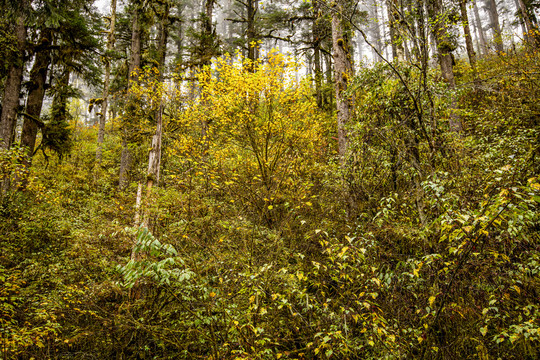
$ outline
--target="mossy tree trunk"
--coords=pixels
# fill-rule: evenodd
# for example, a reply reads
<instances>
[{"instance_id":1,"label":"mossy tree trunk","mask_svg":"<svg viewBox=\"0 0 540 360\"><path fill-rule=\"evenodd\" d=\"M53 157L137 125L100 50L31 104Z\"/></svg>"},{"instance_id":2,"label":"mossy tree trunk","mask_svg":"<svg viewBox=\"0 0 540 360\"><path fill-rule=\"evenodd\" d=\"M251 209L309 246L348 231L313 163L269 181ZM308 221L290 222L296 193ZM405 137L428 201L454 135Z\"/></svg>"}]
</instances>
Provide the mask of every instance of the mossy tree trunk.
<instances>
[{"instance_id":1,"label":"mossy tree trunk","mask_svg":"<svg viewBox=\"0 0 540 360\"><path fill-rule=\"evenodd\" d=\"M346 93L353 75L352 58L350 50L349 35L344 26L344 15L345 7L344 0L338 0L332 8L332 37L333 49L334 71L334 78L336 99L337 115L338 147L338 151L341 163L344 163L348 147L348 140L347 127L352 116L353 106L353 99Z\"/></svg>"}]
</instances>

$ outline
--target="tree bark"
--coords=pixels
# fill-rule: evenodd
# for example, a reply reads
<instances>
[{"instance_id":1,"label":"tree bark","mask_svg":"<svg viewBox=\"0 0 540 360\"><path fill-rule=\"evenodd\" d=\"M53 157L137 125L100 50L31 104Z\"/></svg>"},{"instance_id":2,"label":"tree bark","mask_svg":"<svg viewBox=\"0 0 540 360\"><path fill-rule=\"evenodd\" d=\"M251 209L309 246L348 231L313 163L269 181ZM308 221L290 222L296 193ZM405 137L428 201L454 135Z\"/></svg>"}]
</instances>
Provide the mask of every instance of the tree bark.
<instances>
[{"instance_id":1,"label":"tree bark","mask_svg":"<svg viewBox=\"0 0 540 360\"><path fill-rule=\"evenodd\" d=\"M16 176L15 182L20 191L24 191L27 185L28 173L31 166L33 156L35 151L35 147L38 129L45 127L40 118L45 94L47 74L50 63L50 46L53 40L53 33L52 29L47 28L42 30L35 51L35 57L33 66L30 75L26 105L20 143L26 148L27 154L23 161L25 171Z\"/></svg>"},{"instance_id":2,"label":"tree bark","mask_svg":"<svg viewBox=\"0 0 540 360\"><path fill-rule=\"evenodd\" d=\"M532 46L540 46L540 39L536 33L537 27L533 23L530 16L527 8L523 0L515 0L518 1L519 7L526 29L526 39L528 43Z\"/></svg>"},{"instance_id":3,"label":"tree bark","mask_svg":"<svg viewBox=\"0 0 540 360\"><path fill-rule=\"evenodd\" d=\"M139 6L135 6L132 23L131 51L129 64L128 85L128 93L133 82L138 82L138 74L141 64L141 38L140 15L141 10ZM128 178L128 174L131 168L132 160L132 156L127 137L128 137L128 133L125 129L124 135L119 177L119 188L124 189L127 185L129 180Z\"/></svg>"},{"instance_id":4,"label":"tree bark","mask_svg":"<svg viewBox=\"0 0 540 360\"><path fill-rule=\"evenodd\" d=\"M476 23L479 34L480 43L483 56L487 53L487 43L485 33L483 28L481 19L479 14L479 10L477 5L476 0L472 0L473 2L473 9Z\"/></svg>"},{"instance_id":5,"label":"tree bark","mask_svg":"<svg viewBox=\"0 0 540 360\"><path fill-rule=\"evenodd\" d=\"M320 24L322 20L320 6L319 2L315 0L316 1L312 1L314 19L312 25L313 56L314 68L315 89L316 93L316 99L318 107L322 108L323 104L322 93L322 79L323 77L321 65L321 53L322 31Z\"/></svg>"},{"instance_id":6,"label":"tree bark","mask_svg":"<svg viewBox=\"0 0 540 360\"><path fill-rule=\"evenodd\" d=\"M15 27L15 34L17 41L17 52L14 56L13 62L10 65L4 87L4 93L2 107L2 111L0 117L0 149L10 149L12 145L14 136L14 130L17 118L17 113L19 105L19 100L25 59L24 57L26 46L26 37L27 31L23 14L17 16Z\"/></svg>"},{"instance_id":7,"label":"tree bark","mask_svg":"<svg viewBox=\"0 0 540 360\"><path fill-rule=\"evenodd\" d=\"M27 166L30 166L35 147L38 128L43 126L40 118L45 94L45 90L48 68L50 64L50 46L52 42L53 33L52 29L43 29L40 36L33 66L30 75L29 91L27 99L26 108L21 137L21 145L26 147L28 152Z\"/></svg>"},{"instance_id":8,"label":"tree bark","mask_svg":"<svg viewBox=\"0 0 540 360\"><path fill-rule=\"evenodd\" d=\"M141 9L137 6L134 11L132 26L131 51L130 55L129 70L129 82L138 82L138 73L140 69L141 65L141 49L142 45L141 34L140 15Z\"/></svg>"},{"instance_id":9,"label":"tree bark","mask_svg":"<svg viewBox=\"0 0 540 360\"><path fill-rule=\"evenodd\" d=\"M379 22L378 6L379 6L377 1L373 0L370 7L372 19L370 32L372 37L375 49L372 49L372 55L375 63L381 61L380 55L383 51L382 46L382 41Z\"/></svg>"},{"instance_id":10,"label":"tree bark","mask_svg":"<svg viewBox=\"0 0 540 360\"><path fill-rule=\"evenodd\" d=\"M476 54L474 50L471 33L469 25L469 21L468 17L466 4L468 0L460 0L459 3L461 15L461 21L462 19L465 40L467 52L471 68L473 72L473 78L475 79L477 78L476 67Z\"/></svg>"},{"instance_id":11,"label":"tree bark","mask_svg":"<svg viewBox=\"0 0 540 360\"><path fill-rule=\"evenodd\" d=\"M344 164L348 147L348 141L347 126L352 116L353 102L351 97L346 94L351 79L353 75L352 62L349 46L350 47L348 36L344 28L343 19L343 13L345 8L342 1L337 2L333 7L332 18L332 32L333 48L334 70L335 93L336 93L338 141L338 151L341 163Z\"/></svg>"},{"instance_id":12,"label":"tree bark","mask_svg":"<svg viewBox=\"0 0 540 360\"><path fill-rule=\"evenodd\" d=\"M521 7L519 1L520 0L514 0L514 5L516 9L516 13L519 14L518 19L519 24L521 28L522 35L526 37L525 38L528 42L527 33L527 29L525 23L524 16L523 18Z\"/></svg>"},{"instance_id":13,"label":"tree bark","mask_svg":"<svg viewBox=\"0 0 540 360\"><path fill-rule=\"evenodd\" d=\"M247 33L248 59L251 60L251 64L249 70L254 71L255 62L258 58L258 44L255 44L258 40L255 22L258 11L258 0L247 0Z\"/></svg>"},{"instance_id":14,"label":"tree bark","mask_svg":"<svg viewBox=\"0 0 540 360\"><path fill-rule=\"evenodd\" d=\"M152 138L152 145L149 154L147 176L145 208L143 214L142 226L148 227L149 215L149 208L151 195L153 187L158 185L160 176L161 152L163 128L163 113L164 107L161 97L159 105L156 115L156 131ZM169 7L166 6L163 16L159 25L158 46L160 82L163 82L163 73L165 66L166 55L168 35L168 25ZM207 1L206 14L209 23L209 27L205 30L212 32L212 25L211 20L213 4L213 0Z\"/></svg>"},{"instance_id":15,"label":"tree bark","mask_svg":"<svg viewBox=\"0 0 540 360\"><path fill-rule=\"evenodd\" d=\"M102 161L102 148L104 140L105 131L105 127L107 119L108 106L110 86L110 80L111 66L110 53L113 51L115 42L116 7L117 1L115 0L111 0L111 6L110 25L107 42L107 53L104 58L105 68L105 74L103 94L103 98L99 120L99 125L96 155L96 161L99 167Z\"/></svg>"},{"instance_id":16,"label":"tree bark","mask_svg":"<svg viewBox=\"0 0 540 360\"><path fill-rule=\"evenodd\" d=\"M447 31L447 20L445 16L443 16L443 4L442 0L431 0L428 7L430 22L431 20L437 54L443 79L447 82L450 88L455 88L455 80L453 72L453 61L451 53L452 44L449 44L449 37ZM456 101L453 97L449 105L450 111L449 126L452 131L459 133L462 129L462 123L452 110L457 108Z\"/></svg>"},{"instance_id":17,"label":"tree bark","mask_svg":"<svg viewBox=\"0 0 540 360\"><path fill-rule=\"evenodd\" d=\"M493 34L493 40L497 53L502 53L504 50L501 27L500 26L499 17L497 7L495 0L486 0L485 4L488 11L489 19L490 17L490 23Z\"/></svg>"},{"instance_id":18,"label":"tree bark","mask_svg":"<svg viewBox=\"0 0 540 360\"><path fill-rule=\"evenodd\" d=\"M327 53L323 53L323 57L325 66L325 72L326 84L331 84L333 83L332 72L333 69L332 64L332 54ZM333 108L333 104L334 98L331 92L330 92L323 94L323 103L327 105L329 108Z\"/></svg>"},{"instance_id":19,"label":"tree bark","mask_svg":"<svg viewBox=\"0 0 540 360\"><path fill-rule=\"evenodd\" d=\"M433 25L432 26L436 48L438 58L443 78L452 87L456 86L453 72L453 63L449 41L449 37L446 28L447 25L444 16L443 18L442 0L431 0L428 7L430 19Z\"/></svg>"},{"instance_id":20,"label":"tree bark","mask_svg":"<svg viewBox=\"0 0 540 360\"><path fill-rule=\"evenodd\" d=\"M398 5L396 0L386 0L388 20L389 30L393 59L398 61L402 61L405 59L404 55L404 51L403 40L400 34L400 25L401 17L399 11Z\"/></svg>"}]
</instances>

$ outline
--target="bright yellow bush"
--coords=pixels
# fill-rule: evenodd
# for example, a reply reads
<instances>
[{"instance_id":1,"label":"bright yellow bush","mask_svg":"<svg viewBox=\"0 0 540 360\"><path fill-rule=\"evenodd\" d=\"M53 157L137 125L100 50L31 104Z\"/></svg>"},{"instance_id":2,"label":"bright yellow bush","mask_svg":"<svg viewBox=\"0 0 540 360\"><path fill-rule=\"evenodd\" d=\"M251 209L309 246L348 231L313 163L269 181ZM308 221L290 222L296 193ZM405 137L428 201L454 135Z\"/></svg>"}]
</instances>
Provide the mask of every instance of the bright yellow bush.
<instances>
[{"instance_id":1,"label":"bright yellow bush","mask_svg":"<svg viewBox=\"0 0 540 360\"><path fill-rule=\"evenodd\" d=\"M325 119L317 107L309 82L295 80L294 70L297 65L286 56L272 50L267 58L256 63L253 72L247 71L242 58L235 60L229 56L222 57L214 61L213 65L199 74L200 95L187 108L179 122L190 134L189 128L198 127L205 136L196 140L188 137L177 140L175 153L181 156L191 154L194 149L202 149L206 164L213 164L215 179L213 186L219 188L227 187L230 192L233 185L252 190L251 201L258 203L259 212L268 212L290 198L299 199L304 202L295 206L309 206L308 191L312 185L305 175L317 167L326 144L322 136Z\"/></svg>"}]
</instances>

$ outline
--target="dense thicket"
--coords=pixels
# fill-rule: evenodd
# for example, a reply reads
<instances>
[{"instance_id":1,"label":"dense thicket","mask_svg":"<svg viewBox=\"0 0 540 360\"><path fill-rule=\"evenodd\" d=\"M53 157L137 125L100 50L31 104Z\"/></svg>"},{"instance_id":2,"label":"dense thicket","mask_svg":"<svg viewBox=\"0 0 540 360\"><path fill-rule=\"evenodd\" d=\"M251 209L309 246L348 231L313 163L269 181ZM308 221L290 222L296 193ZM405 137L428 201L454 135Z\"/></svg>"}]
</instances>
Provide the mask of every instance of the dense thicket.
<instances>
[{"instance_id":1,"label":"dense thicket","mask_svg":"<svg viewBox=\"0 0 540 360\"><path fill-rule=\"evenodd\" d=\"M540 59L536 1L399 1L249 1L111 0L111 12L102 20L90 1L30 0L15 2L0 2L6 18L0 21L0 95L2 100L0 138L0 359L454 359L459 358L536 359L540 342L540 247L538 206L540 201Z\"/></svg>"}]
</instances>

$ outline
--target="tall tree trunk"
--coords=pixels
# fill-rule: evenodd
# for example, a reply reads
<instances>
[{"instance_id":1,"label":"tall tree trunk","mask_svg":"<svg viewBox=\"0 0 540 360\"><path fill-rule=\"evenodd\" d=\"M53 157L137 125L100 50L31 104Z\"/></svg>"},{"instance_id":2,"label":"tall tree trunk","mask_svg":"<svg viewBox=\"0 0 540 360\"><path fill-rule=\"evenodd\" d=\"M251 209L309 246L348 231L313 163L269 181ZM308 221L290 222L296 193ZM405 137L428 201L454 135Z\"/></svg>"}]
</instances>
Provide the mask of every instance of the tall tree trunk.
<instances>
[{"instance_id":1,"label":"tall tree trunk","mask_svg":"<svg viewBox=\"0 0 540 360\"><path fill-rule=\"evenodd\" d=\"M213 11L215 4L216 0L206 0L205 5L205 18L203 23L203 27L205 35L209 37L213 36L214 32L212 20L213 18Z\"/></svg>"},{"instance_id":2,"label":"tall tree trunk","mask_svg":"<svg viewBox=\"0 0 540 360\"><path fill-rule=\"evenodd\" d=\"M314 19L312 25L313 56L314 66L314 74L316 95L316 99L318 107L322 108L323 104L322 93L322 78L323 76L321 66L321 53L322 31L320 23L322 21L321 16L320 3L316 0L312 2Z\"/></svg>"},{"instance_id":3,"label":"tall tree trunk","mask_svg":"<svg viewBox=\"0 0 540 360\"><path fill-rule=\"evenodd\" d=\"M35 147L38 128L44 126L40 119L45 93L45 87L50 59L50 46L52 42L53 33L52 29L43 29L39 39L34 62L30 75L29 90L27 98L26 108L21 137L21 145L27 147L28 153L27 166L30 166Z\"/></svg>"},{"instance_id":4,"label":"tall tree trunk","mask_svg":"<svg viewBox=\"0 0 540 360\"><path fill-rule=\"evenodd\" d=\"M377 1L373 0L370 7L372 19L370 32L376 49L372 49L372 55L375 63L381 61L380 55L383 51L382 46L382 39L380 29L380 25L378 7L379 6Z\"/></svg>"},{"instance_id":5,"label":"tall tree trunk","mask_svg":"<svg viewBox=\"0 0 540 360\"><path fill-rule=\"evenodd\" d=\"M487 9L490 20L490 24L493 34L493 39L496 51L499 53L503 52L504 50L502 35L497 7L495 0L486 0L485 4Z\"/></svg>"},{"instance_id":6,"label":"tall tree trunk","mask_svg":"<svg viewBox=\"0 0 540 360\"><path fill-rule=\"evenodd\" d=\"M516 9L516 13L519 14L518 17L518 21L521 28L521 32L524 37L525 35L525 38L528 42L527 30L524 17L522 12L519 0L514 0L514 5Z\"/></svg>"},{"instance_id":7,"label":"tall tree trunk","mask_svg":"<svg viewBox=\"0 0 540 360\"><path fill-rule=\"evenodd\" d=\"M537 28L531 19L529 12L526 5L525 6L524 0L516 0L518 1L521 14L526 27L526 39L529 44L536 47L540 45L540 38L536 32Z\"/></svg>"},{"instance_id":8,"label":"tall tree trunk","mask_svg":"<svg viewBox=\"0 0 540 360\"><path fill-rule=\"evenodd\" d=\"M140 25L141 17L141 9L137 6L134 10L132 25L131 49L129 65L129 82L138 82L138 75L141 65L141 53L142 49L141 28L141 23ZM130 85L127 86L130 87Z\"/></svg>"},{"instance_id":9,"label":"tall tree trunk","mask_svg":"<svg viewBox=\"0 0 540 360\"><path fill-rule=\"evenodd\" d=\"M480 39L479 25L477 23L475 19L474 12L472 17L470 17L471 24L473 25L476 39L476 47L477 53L476 51L477 57L477 58L482 56L483 52Z\"/></svg>"},{"instance_id":10,"label":"tall tree trunk","mask_svg":"<svg viewBox=\"0 0 540 360\"><path fill-rule=\"evenodd\" d=\"M466 4L468 0L460 0L459 3L461 15L461 20L462 20L465 39L467 52L469 59L470 65L473 72L473 78L475 79L477 78L476 67L476 54L474 50L471 33L469 25L469 21L468 17Z\"/></svg>"},{"instance_id":11,"label":"tall tree trunk","mask_svg":"<svg viewBox=\"0 0 540 360\"><path fill-rule=\"evenodd\" d=\"M246 34L247 38L248 54L248 58L251 62L250 71L254 71L254 66L255 62L258 58L258 44L256 43L258 40L255 22L257 16L258 10L258 0L247 0L247 32Z\"/></svg>"},{"instance_id":12,"label":"tall tree trunk","mask_svg":"<svg viewBox=\"0 0 540 360\"><path fill-rule=\"evenodd\" d=\"M206 0L205 7L205 15L204 20L202 26L203 32L203 36L206 42L207 50L204 51L206 57L201 64L202 66L211 64L211 59L214 55L214 47L216 32L212 21L213 15L213 11L216 0ZM201 122L201 130L202 140L204 144L204 152L206 153L208 146L208 138L207 140L208 133L209 123L207 119L203 119ZM164 50L166 47L160 44ZM164 64L164 58L163 61Z\"/></svg>"},{"instance_id":13,"label":"tall tree trunk","mask_svg":"<svg viewBox=\"0 0 540 360\"><path fill-rule=\"evenodd\" d=\"M348 126L351 120L353 112L353 96L346 94L353 76L352 55L350 51L350 40L345 21L348 0L337 0L332 7L332 42L334 66L334 81L336 98L337 120L338 153L341 168L345 171L347 159L349 143L348 130ZM349 179L345 178L346 172L343 172L343 192L345 203L347 206L347 216L350 217L354 214L355 204L351 190L349 186Z\"/></svg>"},{"instance_id":14,"label":"tall tree trunk","mask_svg":"<svg viewBox=\"0 0 540 360\"><path fill-rule=\"evenodd\" d=\"M105 69L104 89L103 90L101 111L99 119L99 126L97 143L96 158L99 167L101 165L102 157L102 148L104 140L105 131L105 127L107 119L108 106L110 86L111 61L110 56L114 48L115 40L116 9L117 0L111 0L111 6L110 25L107 42L107 50L108 54L104 57Z\"/></svg>"},{"instance_id":15,"label":"tall tree trunk","mask_svg":"<svg viewBox=\"0 0 540 360\"><path fill-rule=\"evenodd\" d=\"M338 150L341 163L344 164L345 159L348 147L348 141L347 126L352 116L353 104L351 97L346 94L350 81L353 75L352 62L350 51L350 46L347 32L345 30L343 20L345 7L343 3L345 0L340 0L334 5L332 13L332 32L333 48L334 70L335 93L336 93L338 141Z\"/></svg>"},{"instance_id":16,"label":"tall tree trunk","mask_svg":"<svg viewBox=\"0 0 540 360\"><path fill-rule=\"evenodd\" d=\"M25 60L24 57L26 45L26 37L27 31L23 15L18 15L14 29L17 42L17 49L13 61L10 65L4 87L4 93L2 107L2 111L0 117L0 149L9 149L13 142L15 124L16 124L20 93Z\"/></svg>"},{"instance_id":17,"label":"tall tree trunk","mask_svg":"<svg viewBox=\"0 0 540 360\"><path fill-rule=\"evenodd\" d=\"M400 26L401 18L399 10L399 5L396 0L386 0L387 12L388 16L389 32L391 44L393 59L398 61L402 61L405 59L404 52L403 40L401 36Z\"/></svg>"},{"instance_id":18,"label":"tall tree trunk","mask_svg":"<svg viewBox=\"0 0 540 360\"><path fill-rule=\"evenodd\" d=\"M178 21L177 24L177 28L175 41L176 47L176 63L178 64L182 64L183 60L183 40L184 36L183 23L182 21ZM183 5L178 5L177 10L177 17L181 19L184 15L183 14L184 10L182 6Z\"/></svg>"},{"instance_id":19,"label":"tall tree trunk","mask_svg":"<svg viewBox=\"0 0 540 360\"><path fill-rule=\"evenodd\" d=\"M216 0L206 0L204 4L204 15L202 19L201 29L203 34L202 39L202 47L203 47L202 51L201 68L206 65L210 65L212 57L216 55L215 47L215 43L216 33L215 28L213 24L213 12Z\"/></svg>"},{"instance_id":20,"label":"tall tree trunk","mask_svg":"<svg viewBox=\"0 0 540 360\"><path fill-rule=\"evenodd\" d=\"M143 214L142 226L148 227L149 215L149 208L151 195L153 186L158 186L160 175L161 153L163 126L163 113L164 107L161 99L160 99L159 107L156 113L156 130L153 136L151 149L149 153L147 176L145 210ZM163 74L165 66L169 24L168 20L169 16L169 7L165 6L159 26L158 44L159 64L159 81L162 82L164 77ZM211 21L213 4L214 0L208 0L206 8L207 24L206 31L212 33L212 23Z\"/></svg>"},{"instance_id":21,"label":"tall tree trunk","mask_svg":"<svg viewBox=\"0 0 540 360\"><path fill-rule=\"evenodd\" d=\"M449 43L449 38L446 27L447 25L443 15L442 0L431 0L428 8L429 12L429 16L432 23L432 27L436 48L438 58L443 78L452 87L456 86L453 72L453 60L451 54L451 49Z\"/></svg>"},{"instance_id":22,"label":"tall tree trunk","mask_svg":"<svg viewBox=\"0 0 540 360\"><path fill-rule=\"evenodd\" d=\"M138 74L141 64L141 39L140 14L141 10L139 6L135 6L132 23L131 53L130 55L128 81L128 92L131 87L131 83L138 82ZM119 176L119 188L124 189L128 183L128 176L132 163L132 156L127 137L129 135L126 128L123 133L124 137L122 142L123 146L121 157L120 171Z\"/></svg>"},{"instance_id":23,"label":"tall tree trunk","mask_svg":"<svg viewBox=\"0 0 540 360\"><path fill-rule=\"evenodd\" d=\"M447 82L450 88L455 88L455 80L453 72L453 61L451 53L451 46L449 43L449 39L447 27L447 20L445 16L443 16L443 4L442 0L431 0L428 7L430 22L431 20L437 54L443 79ZM450 129L455 132L461 132L462 128L461 122L455 115L451 109L455 109L457 107L456 100L452 99L449 106L451 111L449 122Z\"/></svg>"},{"instance_id":24,"label":"tall tree trunk","mask_svg":"<svg viewBox=\"0 0 540 360\"><path fill-rule=\"evenodd\" d=\"M477 5L476 0L472 0L473 2L473 10L474 12L475 20L479 34L480 43L483 55L487 54L487 43L486 38L481 19L479 14L479 10Z\"/></svg>"},{"instance_id":25,"label":"tall tree trunk","mask_svg":"<svg viewBox=\"0 0 540 360\"><path fill-rule=\"evenodd\" d=\"M327 52L325 52L324 54L323 52L323 57L325 66L325 70L326 84L331 84L333 83L332 72L332 55ZM334 99L333 94L334 93L328 92L323 95L323 101L329 108L333 108L333 103Z\"/></svg>"},{"instance_id":26,"label":"tall tree trunk","mask_svg":"<svg viewBox=\"0 0 540 360\"><path fill-rule=\"evenodd\" d=\"M16 177L16 181L19 190L25 190L27 183L27 176L32 162L32 158L34 154L38 129L45 127L40 118L45 94L47 74L50 63L50 46L52 42L53 33L52 29L47 28L42 30L35 51L36 52L33 66L30 75L30 79L28 87L28 93L21 136L21 145L27 149L27 154L23 161L25 171Z\"/></svg>"}]
</instances>

